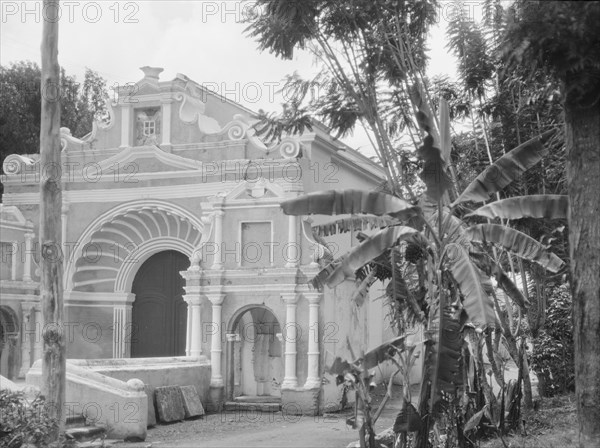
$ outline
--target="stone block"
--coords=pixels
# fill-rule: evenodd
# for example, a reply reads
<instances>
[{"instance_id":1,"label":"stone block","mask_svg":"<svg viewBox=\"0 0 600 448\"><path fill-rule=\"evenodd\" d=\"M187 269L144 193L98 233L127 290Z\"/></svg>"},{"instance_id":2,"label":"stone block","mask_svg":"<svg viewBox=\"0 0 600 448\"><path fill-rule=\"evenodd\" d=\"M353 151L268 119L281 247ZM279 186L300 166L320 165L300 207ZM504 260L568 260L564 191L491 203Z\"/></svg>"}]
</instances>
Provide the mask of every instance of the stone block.
<instances>
[{"instance_id":1,"label":"stone block","mask_svg":"<svg viewBox=\"0 0 600 448\"><path fill-rule=\"evenodd\" d=\"M312 416L319 415L319 403L321 390L319 387L314 389L282 389L282 413L285 415L297 415Z\"/></svg>"},{"instance_id":2,"label":"stone block","mask_svg":"<svg viewBox=\"0 0 600 448\"><path fill-rule=\"evenodd\" d=\"M145 384L144 388L148 399L148 416L147 427L151 427L155 426L157 422L156 418L156 414L155 397L153 389L150 385Z\"/></svg>"},{"instance_id":3,"label":"stone block","mask_svg":"<svg viewBox=\"0 0 600 448\"><path fill-rule=\"evenodd\" d=\"M158 419L162 422L169 423L167 422L182 421L185 417L185 413L182 396L179 386L166 386L162 387L157 387L155 390L156 405L158 413Z\"/></svg>"},{"instance_id":4,"label":"stone block","mask_svg":"<svg viewBox=\"0 0 600 448\"><path fill-rule=\"evenodd\" d=\"M205 414L200 398L196 390L195 386L191 385L186 386L180 386L180 390L182 395L182 399L185 413L185 418L201 416Z\"/></svg>"}]
</instances>

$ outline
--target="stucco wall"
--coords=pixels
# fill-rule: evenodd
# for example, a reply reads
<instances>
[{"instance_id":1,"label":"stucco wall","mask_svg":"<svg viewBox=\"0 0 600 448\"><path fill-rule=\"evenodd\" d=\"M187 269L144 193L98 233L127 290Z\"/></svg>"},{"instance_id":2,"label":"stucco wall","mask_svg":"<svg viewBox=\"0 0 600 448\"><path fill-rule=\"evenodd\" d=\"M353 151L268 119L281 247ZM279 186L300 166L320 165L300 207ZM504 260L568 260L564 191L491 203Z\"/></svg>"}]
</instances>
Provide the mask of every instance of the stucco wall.
<instances>
[{"instance_id":1,"label":"stucco wall","mask_svg":"<svg viewBox=\"0 0 600 448\"><path fill-rule=\"evenodd\" d=\"M90 369L98 373L126 382L133 378L139 379L148 386L153 395L155 388L170 385L194 385L203 403L207 403L209 398L210 364L206 357L196 358L175 357L171 358L144 358L103 360L83 359L69 359L69 363Z\"/></svg>"},{"instance_id":2,"label":"stucco wall","mask_svg":"<svg viewBox=\"0 0 600 448\"><path fill-rule=\"evenodd\" d=\"M65 307L65 321L68 325L65 330L67 353L67 358L87 358L91 359L98 358L113 358L113 306L84 306L70 305Z\"/></svg>"}]
</instances>

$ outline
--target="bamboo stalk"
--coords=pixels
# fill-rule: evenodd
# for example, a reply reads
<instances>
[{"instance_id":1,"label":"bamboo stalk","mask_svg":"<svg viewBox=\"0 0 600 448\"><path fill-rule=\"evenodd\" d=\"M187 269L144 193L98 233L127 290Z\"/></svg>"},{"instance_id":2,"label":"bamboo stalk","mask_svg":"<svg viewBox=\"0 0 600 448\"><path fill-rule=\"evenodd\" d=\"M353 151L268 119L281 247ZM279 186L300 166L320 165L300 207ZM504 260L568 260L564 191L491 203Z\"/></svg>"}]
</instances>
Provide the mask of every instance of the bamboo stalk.
<instances>
[{"instance_id":1,"label":"bamboo stalk","mask_svg":"<svg viewBox=\"0 0 600 448\"><path fill-rule=\"evenodd\" d=\"M63 327L63 295L62 278L63 274L62 255L61 217L62 199L60 171L61 156L60 131L60 68L58 62L58 0L44 0L45 19L43 25L43 36L41 48L42 64L42 72L41 85L42 99L40 133L40 164L41 168L40 195L40 215L41 277L40 292L44 325L43 330L42 392L46 399L47 408L60 424L50 433L51 441L57 441L64 427L63 406L65 402L65 377L66 369L65 346Z\"/></svg>"}]
</instances>

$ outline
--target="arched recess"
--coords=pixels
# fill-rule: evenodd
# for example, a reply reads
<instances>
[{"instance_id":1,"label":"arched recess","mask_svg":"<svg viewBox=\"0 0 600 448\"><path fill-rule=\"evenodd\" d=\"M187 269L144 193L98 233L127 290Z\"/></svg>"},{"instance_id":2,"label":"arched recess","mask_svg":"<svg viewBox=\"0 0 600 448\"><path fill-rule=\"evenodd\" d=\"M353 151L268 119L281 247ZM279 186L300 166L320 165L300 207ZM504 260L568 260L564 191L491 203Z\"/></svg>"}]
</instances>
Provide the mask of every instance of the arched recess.
<instances>
[{"instance_id":1,"label":"arched recess","mask_svg":"<svg viewBox=\"0 0 600 448\"><path fill-rule=\"evenodd\" d=\"M19 362L19 321L16 313L9 306L0 306L0 375L10 379L17 378L20 363Z\"/></svg>"},{"instance_id":2,"label":"arched recess","mask_svg":"<svg viewBox=\"0 0 600 448\"><path fill-rule=\"evenodd\" d=\"M66 267L66 291L95 292L130 292L135 274L144 261L154 254L166 250L176 250L190 257L200 245L204 232L204 225L201 219L182 207L163 201L144 200L120 205L97 218L82 235L79 242Z\"/></svg>"},{"instance_id":3,"label":"arched recess","mask_svg":"<svg viewBox=\"0 0 600 448\"><path fill-rule=\"evenodd\" d=\"M244 396L249 397L260 396L266 399L270 397L276 400L280 399L281 393L280 388L284 374L282 332L280 322L272 309L262 305L248 305L237 311L228 324L227 363L226 375L227 381L227 393L229 400Z\"/></svg>"}]
</instances>

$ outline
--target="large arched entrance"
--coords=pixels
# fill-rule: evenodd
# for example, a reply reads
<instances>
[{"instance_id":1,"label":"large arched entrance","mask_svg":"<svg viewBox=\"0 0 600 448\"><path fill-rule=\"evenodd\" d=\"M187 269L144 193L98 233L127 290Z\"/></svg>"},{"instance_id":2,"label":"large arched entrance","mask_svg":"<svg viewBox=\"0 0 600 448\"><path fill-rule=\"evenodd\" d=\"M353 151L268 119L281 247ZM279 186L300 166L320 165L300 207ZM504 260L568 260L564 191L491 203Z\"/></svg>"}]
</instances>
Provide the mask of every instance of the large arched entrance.
<instances>
[{"instance_id":1,"label":"large arched entrance","mask_svg":"<svg viewBox=\"0 0 600 448\"><path fill-rule=\"evenodd\" d=\"M16 314L8 307L0 306L0 375L10 379L16 378L18 373L18 341L19 331Z\"/></svg>"},{"instance_id":2,"label":"large arched entrance","mask_svg":"<svg viewBox=\"0 0 600 448\"><path fill-rule=\"evenodd\" d=\"M133 281L132 291L135 296L132 309L132 326L131 357L153 357L184 356L186 347L187 305L183 299L185 280L181 277L180 272L187 270L190 264L188 257L176 251L163 251L152 256L142 264Z\"/></svg>"},{"instance_id":3,"label":"large arched entrance","mask_svg":"<svg viewBox=\"0 0 600 448\"><path fill-rule=\"evenodd\" d=\"M235 316L230 327L233 336L228 338L228 366L227 371L228 399L234 399L240 397L281 397L280 387L284 375L281 335L281 328L277 319L269 309L263 306L253 306L243 310Z\"/></svg>"}]
</instances>

